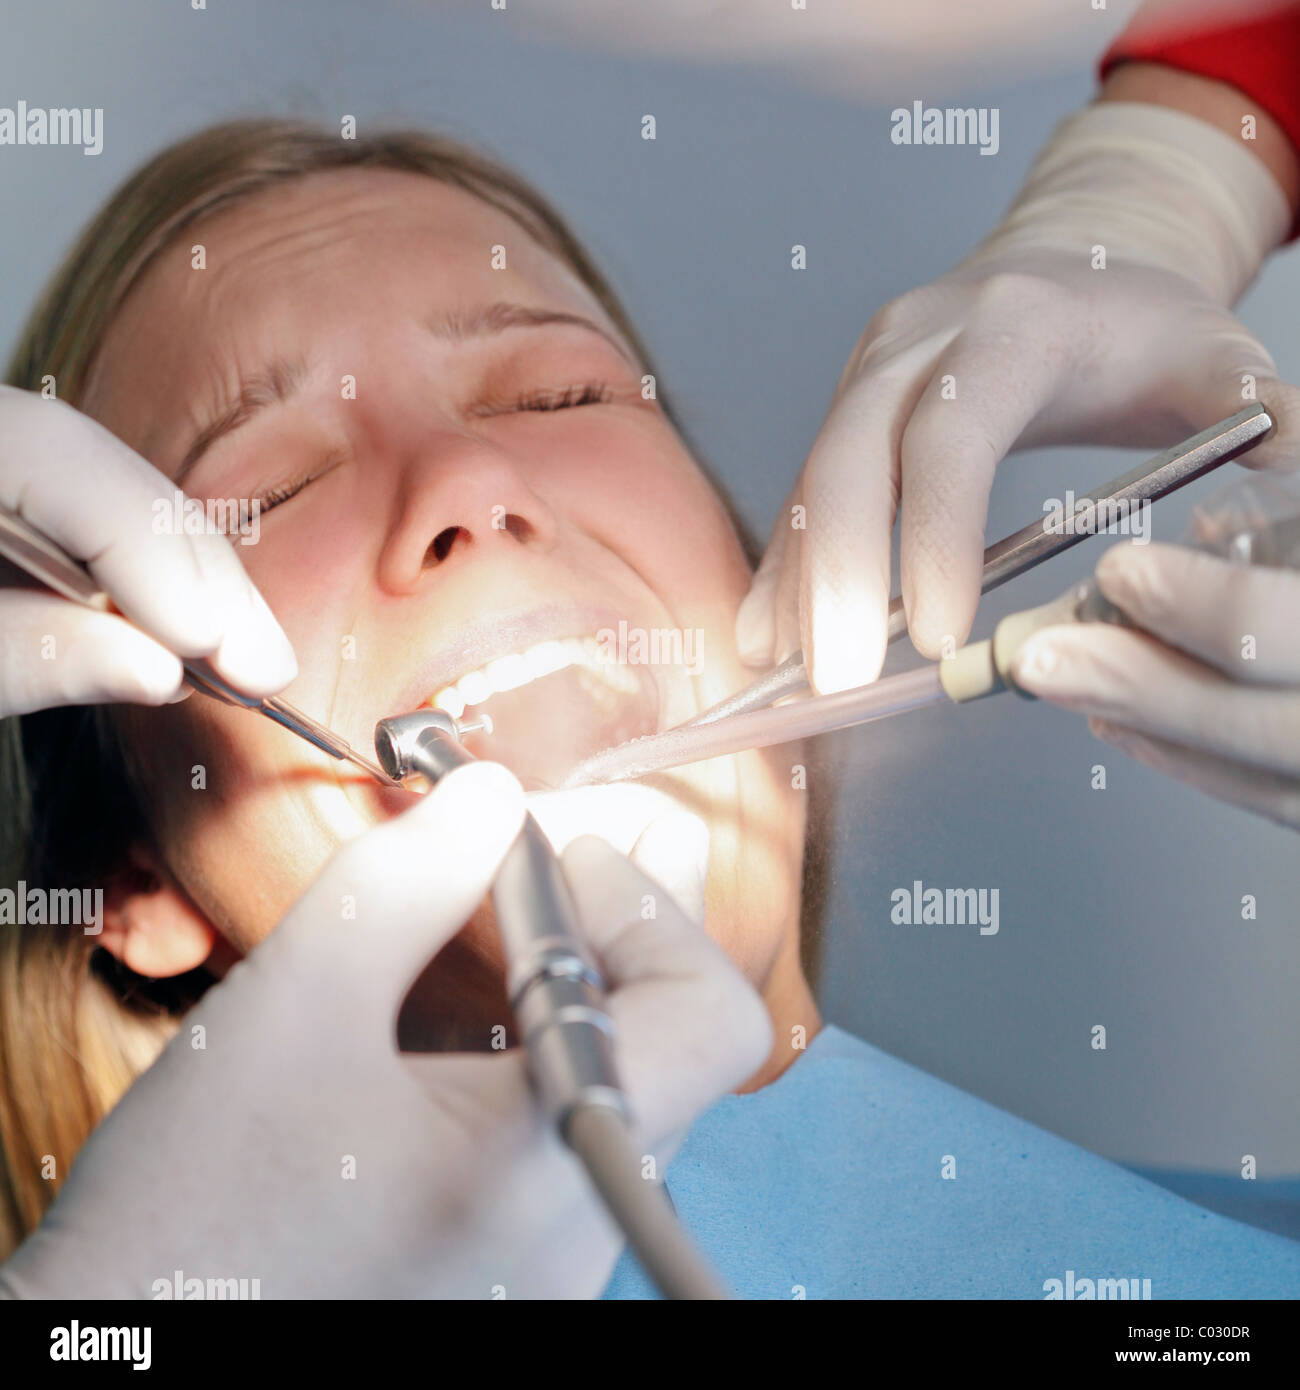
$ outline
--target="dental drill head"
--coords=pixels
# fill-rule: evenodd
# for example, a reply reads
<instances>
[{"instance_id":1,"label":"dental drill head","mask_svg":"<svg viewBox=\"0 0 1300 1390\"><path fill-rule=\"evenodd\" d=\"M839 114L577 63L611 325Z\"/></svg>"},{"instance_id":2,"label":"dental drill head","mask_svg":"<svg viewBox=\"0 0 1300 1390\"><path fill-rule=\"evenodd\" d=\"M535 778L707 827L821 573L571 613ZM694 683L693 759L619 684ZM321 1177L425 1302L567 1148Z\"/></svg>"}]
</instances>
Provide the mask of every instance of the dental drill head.
<instances>
[{"instance_id":1,"label":"dental drill head","mask_svg":"<svg viewBox=\"0 0 1300 1390\"><path fill-rule=\"evenodd\" d=\"M375 727L375 748L377 757L385 772L395 781L404 781L415 775L423 775L433 782L473 757L461 745L463 738L472 732L492 733L492 721L484 713L471 720L456 721L446 712L430 708L383 720Z\"/></svg>"}]
</instances>

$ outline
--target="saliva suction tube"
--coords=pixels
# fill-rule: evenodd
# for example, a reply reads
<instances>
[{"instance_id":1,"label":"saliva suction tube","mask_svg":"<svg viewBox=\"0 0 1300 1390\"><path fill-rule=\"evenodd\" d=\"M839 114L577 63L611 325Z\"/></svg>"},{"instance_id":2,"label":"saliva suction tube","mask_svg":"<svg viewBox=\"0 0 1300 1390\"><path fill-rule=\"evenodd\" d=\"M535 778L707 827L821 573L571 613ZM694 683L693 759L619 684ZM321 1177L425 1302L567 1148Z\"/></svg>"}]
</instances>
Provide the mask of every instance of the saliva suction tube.
<instances>
[{"instance_id":1,"label":"saliva suction tube","mask_svg":"<svg viewBox=\"0 0 1300 1390\"><path fill-rule=\"evenodd\" d=\"M719 1299L728 1297L680 1228L664 1188L642 1178L640 1149L632 1141L629 1106L618 1073L614 1050L615 1028L605 1005L603 977L578 925L577 912L558 857L536 819L526 814L520 835L505 857L491 893L506 964L506 987L539 1103L565 1142L572 1148L646 1271L667 1298ZM476 760L459 742L471 726L439 710L425 709L381 721L375 728L375 751L383 770L397 783L421 776L433 785L456 768Z\"/></svg>"}]
</instances>

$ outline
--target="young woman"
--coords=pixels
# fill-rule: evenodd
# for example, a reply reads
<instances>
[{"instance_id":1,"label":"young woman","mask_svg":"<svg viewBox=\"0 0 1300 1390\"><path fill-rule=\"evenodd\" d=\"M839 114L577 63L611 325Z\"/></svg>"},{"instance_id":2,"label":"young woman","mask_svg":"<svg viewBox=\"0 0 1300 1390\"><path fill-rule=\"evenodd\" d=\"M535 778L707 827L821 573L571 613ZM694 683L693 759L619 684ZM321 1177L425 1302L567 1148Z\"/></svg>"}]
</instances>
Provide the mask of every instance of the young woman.
<instances>
[{"instance_id":1,"label":"young woman","mask_svg":"<svg viewBox=\"0 0 1300 1390\"><path fill-rule=\"evenodd\" d=\"M731 634L751 569L727 507L675 430L631 325L573 237L539 197L491 162L424 135L346 141L279 123L256 122L208 131L158 156L111 200L57 276L27 329L9 380L32 391L52 377L60 398L95 419L191 498L258 510L257 542L235 548L298 656L290 699L366 750L377 720L430 702L491 713L495 731L469 744L534 786L553 785L568 764L618 738L681 722L746 681ZM774 1042L747 1082L696 1125L668 1179L680 1214L738 1292L757 1296L898 1294L1040 1296L1067 1274L1150 1278L1155 1296L1294 1292L1300 1285L1300 1246L1212 1216L822 1025L799 959L806 794L789 748L713 761L661 779L658 789L705 821L710 841L705 926L762 995ZM259 947L342 845L404 809L410 799L312 755L276 727L201 698L159 707L117 706L28 717L10 730L9 788L21 811L9 878L104 888L100 935L3 926L1 1121L10 1242L35 1227L51 1192L40 1159L54 1153L59 1172L206 986ZM480 908L417 983L399 1029L409 1046L486 1052L507 1016L490 916ZM675 634L691 661L609 663L608 633ZM608 793L598 788L565 803L570 826L600 830ZM615 1274L613 1294L646 1290L630 1261Z\"/></svg>"}]
</instances>

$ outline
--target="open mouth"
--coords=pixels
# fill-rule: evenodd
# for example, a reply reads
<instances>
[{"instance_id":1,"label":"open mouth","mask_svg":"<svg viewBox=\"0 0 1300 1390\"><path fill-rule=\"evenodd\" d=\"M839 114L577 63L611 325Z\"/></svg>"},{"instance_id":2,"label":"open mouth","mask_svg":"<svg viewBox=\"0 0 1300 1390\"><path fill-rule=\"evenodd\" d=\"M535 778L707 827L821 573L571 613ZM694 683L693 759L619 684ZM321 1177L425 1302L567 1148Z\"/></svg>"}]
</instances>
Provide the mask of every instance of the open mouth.
<instances>
[{"instance_id":1,"label":"open mouth","mask_svg":"<svg viewBox=\"0 0 1300 1390\"><path fill-rule=\"evenodd\" d=\"M548 639L498 657L433 691L421 706L442 710L457 720L486 713L492 729L468 734L464 744L475 756L495 760L511 769L529 791L558 788L576 763L608 747L658 731L662 703L659 685L651 668L612 661L594 637Z\"/></svg>"}]
</instances>

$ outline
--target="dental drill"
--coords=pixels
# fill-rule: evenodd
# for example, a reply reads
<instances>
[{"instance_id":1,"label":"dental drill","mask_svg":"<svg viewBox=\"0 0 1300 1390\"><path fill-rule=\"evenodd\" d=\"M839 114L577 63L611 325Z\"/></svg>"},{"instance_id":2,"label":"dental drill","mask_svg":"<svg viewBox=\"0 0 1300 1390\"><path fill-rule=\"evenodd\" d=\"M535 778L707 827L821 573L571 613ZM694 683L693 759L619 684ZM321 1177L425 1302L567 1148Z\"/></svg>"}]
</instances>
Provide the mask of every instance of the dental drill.
<instances>
[{"instance_id":1,"label":"dental drill","mask_svg":"<svg viewBox=\"0 0 1300 1390\"><path fill-rule=\"evenodd\" d=\"M614 1056L614 1027L605 1006L601 973L578 927L576 910L557 855L537 821L527 814L520 835L505 857L491 894L505 956L507 995L523 1041L538 1101L564 1141L574 1150L641 1264L667 1299L721 1299L727 1297L677 1222L665 1189L641 1176L642 1158L632 1142L631 1117ZM424 709L381 721L375 729L375 752L386 774L398 783L420 775L432 783L475 758L458 741L465 728L443 711Z\"/></svg>"}]
</instances>

